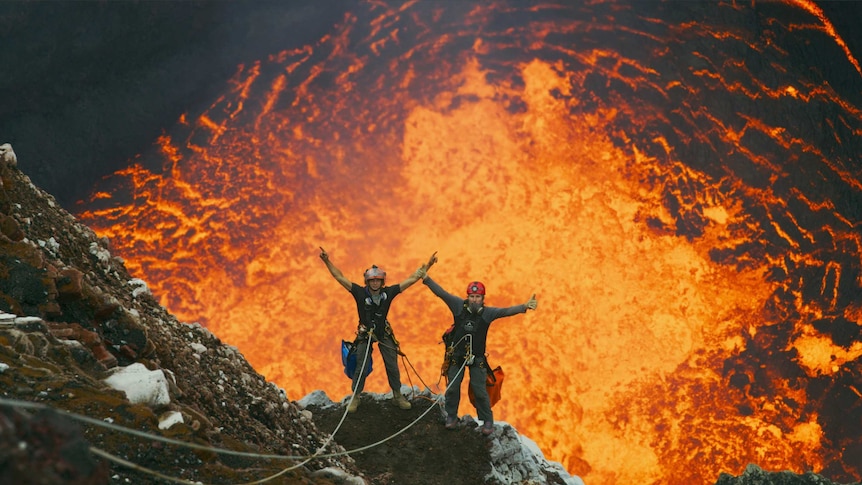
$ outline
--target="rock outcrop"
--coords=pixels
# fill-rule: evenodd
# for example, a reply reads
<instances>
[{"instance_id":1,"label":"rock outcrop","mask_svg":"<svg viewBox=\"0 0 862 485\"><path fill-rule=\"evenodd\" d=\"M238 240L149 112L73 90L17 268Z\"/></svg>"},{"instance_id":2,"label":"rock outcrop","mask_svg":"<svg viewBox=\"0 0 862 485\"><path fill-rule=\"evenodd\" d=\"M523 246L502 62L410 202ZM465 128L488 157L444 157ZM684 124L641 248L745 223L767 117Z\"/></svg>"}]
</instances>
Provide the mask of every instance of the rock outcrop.
<instances>
[{"instance_id":1,"label":"rock outcrop","mask_svg":"<svg viewBox=\"0 0 862 485\"><path fill-rule=\"evenodd\" d=\"M787 471L779 472L769 472L765 471L756 465L749 464L743 474L737 477L727 474L722 474L719 478L715 485L835 485L831 481L815 473L796 474Z\"/></svg>"},{"instance_id":2,"label":"rock outcrop","mask_svg":"<svg viewBox=\"0 0 862 485\"><path fill-rule=\"evenodd\" d=\"M121 259L111 255L108 239L100 238L57 204L53 197L38 188L6 158L0 165L0 393L4 403L0 408L0 472L1 483L107 483L108 475L132 483L161 482L144 472L96 457L88 451L90 446L167 475L209 483L235 483L259 479L296 464L294 460L263 460L181 447L73 421L50 409L68 411L117 425L196 444L247 453L300 456L313 455L328 438L296 404L254 370L236 348L225 344L201 325L181 323L154 300L145 283L129 276ZM347 477L361 474L349 456L314 459L281 477L281 483L310 483L312 474L324 469L340 470ZM134 379L122 374L131 368L162 376L163 393L157 398L143 398L112 383L111 378L135 384ZM151 377L139 372L138 389L147 389ZM22 401L45 407L27 409L13 404ZM326 453L339 449L333 444Z\"/></svg>"}]
</instances>

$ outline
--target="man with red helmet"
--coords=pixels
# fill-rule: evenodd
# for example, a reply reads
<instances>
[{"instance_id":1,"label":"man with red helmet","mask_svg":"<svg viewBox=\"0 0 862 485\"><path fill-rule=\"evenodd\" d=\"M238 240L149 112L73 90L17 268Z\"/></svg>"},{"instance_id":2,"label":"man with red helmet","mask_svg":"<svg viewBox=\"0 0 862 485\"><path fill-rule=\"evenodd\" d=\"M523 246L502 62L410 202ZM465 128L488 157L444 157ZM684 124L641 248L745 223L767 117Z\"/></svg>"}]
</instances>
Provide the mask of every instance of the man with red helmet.
<instances>
[{"instance_id":1,"label":"man with red helmet","mask_svg":"<svg viewBox=\"0 0 862 485\"><path fill-rule=\"evenodd\" d=\"M524 304L503 308L484 306L484 300L486 291L483 283L475 280L467 285L467 299L448 293L426 274L423 278L424 284L429 287L434 294L446 303L454 318L454 323L451 333L447 339L453 343L453 350L446 373L449 386L445 394L446 428L454 430L457 426L462 382L465 373L461 366L470 370L470 385L475 397L475 406L479 420L484 421L480 431L485 435L490 435L494 428L490 399L486 385L487 372L491 372L487 365L486 354L486 341L490 324L496 319L524 313L529 309L535 311L537 304L535 294ZM430 261L428 267L437 260L436 253Z\"/></svg>"},{"instance_id":2,"label":"man with red helmet","mask_svg":"<svg viewBox=\"0 0 862 485\"><path fill-rule=\"evenodd\" d=\"M321 247L320 257L324 262L332 276L346 289L351 293L355 300L359 318L355 351L357 356L365 356L375 341L379 343L379 348L395 402L401 409L411 409L412 405L401 393L400 373L397 358L399 351L398 344L387 317L390 306L395 297L418 281L436 260L436 253L422 266L400 284L385 287L386 272L375 264L364 272L365 285L361 286L348 280L339 269L333 265L327 252ZM355 396L348 407L348 412L356 412L360 401L359 396L363 389L368 372L358 364L352 378L352 386Z\"/></svg>"}]
</instances>

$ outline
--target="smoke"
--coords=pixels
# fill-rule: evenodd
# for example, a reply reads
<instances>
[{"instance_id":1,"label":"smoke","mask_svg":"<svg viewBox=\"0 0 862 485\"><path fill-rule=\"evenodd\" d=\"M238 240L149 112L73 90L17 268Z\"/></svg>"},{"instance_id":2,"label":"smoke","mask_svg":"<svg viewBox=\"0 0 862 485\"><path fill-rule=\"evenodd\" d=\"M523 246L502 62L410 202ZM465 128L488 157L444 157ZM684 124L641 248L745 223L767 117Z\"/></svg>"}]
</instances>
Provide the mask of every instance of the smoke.
<instances>
[{"instance_id":1,"label":"smoke","mask_svg":"<svg viewBox=\"0 0 862 485\"><path fill-rule=\"evenodd\" d=\"M0 1L0 67L0 138L14 146L24 172L68 209L85 197L95 181L127 165L130 159L151 151L155 140L185 112L203 109L224 90L225 83L242 63L318 39L342 17L347 1L307 2L211 2L207 1L59 2Z\"/></svg>"}]
</instances>

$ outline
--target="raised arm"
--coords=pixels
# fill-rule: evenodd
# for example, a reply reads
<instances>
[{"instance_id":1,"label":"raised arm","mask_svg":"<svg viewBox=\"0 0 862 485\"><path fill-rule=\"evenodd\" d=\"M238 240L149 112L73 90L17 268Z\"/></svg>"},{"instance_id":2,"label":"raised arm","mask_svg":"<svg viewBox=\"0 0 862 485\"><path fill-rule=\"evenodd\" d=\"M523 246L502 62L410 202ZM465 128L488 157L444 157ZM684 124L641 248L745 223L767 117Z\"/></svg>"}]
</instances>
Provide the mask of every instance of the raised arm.
<instances>
[{"instance_id":1,"label":"raised arm","mask_svg":"<svg viewBox=\"0 0 862 485\"><path fill-rule=\"evenodd\" d=\"M343 274L330 260L327 252L321 247L320 257L323 261L331 274L344 288L350 291L352 286L352 282L346 278Z\"/></svg>"},{"instance_id":2,"label":"raised arm","mask_svg":"<svg viewBox=\"0 0 862 485\"><path fill-rule=\"evenodd\" d=\"M446 291L429 276L427 276L423 279L423 283L439 298L444 301L449 309L454 315L458 315L463 307L464 299L458 296L452 294Z\"/></svg>"},{"instance_id":3,"label":"raised arm","mask_svg":"<svg viewBox=\"0 0 862 485\"><path fill-rule=\"evenodd\" d=\"M399 285L402 292L414 284L421 279L425 278L428 270L437 260L435 251L426 263L416 270L415 272L402 282Z\"/></svg>"}]
</instances>

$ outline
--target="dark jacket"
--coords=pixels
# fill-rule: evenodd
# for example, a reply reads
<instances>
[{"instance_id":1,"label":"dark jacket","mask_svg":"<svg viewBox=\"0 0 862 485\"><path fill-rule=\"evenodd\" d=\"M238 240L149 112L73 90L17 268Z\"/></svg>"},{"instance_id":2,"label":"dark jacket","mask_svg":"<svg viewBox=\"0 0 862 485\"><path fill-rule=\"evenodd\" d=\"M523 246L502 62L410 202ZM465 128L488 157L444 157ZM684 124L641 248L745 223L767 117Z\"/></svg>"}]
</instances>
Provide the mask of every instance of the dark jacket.
<instances>
[{"instance_id":1,"label":"dark jacket","mask_svg":"<svg viewBox=\"0 0 862 485\"><path fill-rule=\"evenodd\" d=\"M504 308L484 306L475 314L470 311L465 299L447 292L429 277L425 277L424 284L430 288L433 293L446 303L453 316L453 322L455 326L453 331L454 341L458 343L455 350L455 359L463 358L466 353L466 340L460 338L470 333L472 339L472 354L479 358L484 358L486 351L487 334L491 323L496 319L515 315L521 313L526 313L527 309L526 305L522 304Z\"/></svg>"},{"instance_id":2,"label":"dark jacket","mask_svg":"<svg viewBox=\"0 0 862 485\"><path fill-rule=\"evenodd\" d=\"M383 331L391 304L395 297L401 293L400 285L394 285L381 288L380 294L381 298L378 304L373 303L372 297L368 288L357 284L353 283L351 287L351 293L356 302L359 320L359 325L364 325L367 329L372 330L378 335Z\"/></svg>"}]
</instances>

